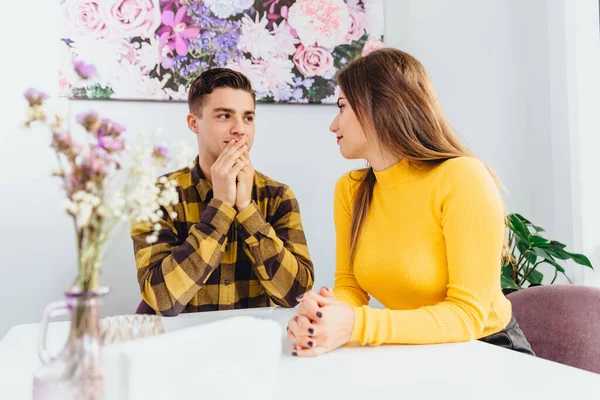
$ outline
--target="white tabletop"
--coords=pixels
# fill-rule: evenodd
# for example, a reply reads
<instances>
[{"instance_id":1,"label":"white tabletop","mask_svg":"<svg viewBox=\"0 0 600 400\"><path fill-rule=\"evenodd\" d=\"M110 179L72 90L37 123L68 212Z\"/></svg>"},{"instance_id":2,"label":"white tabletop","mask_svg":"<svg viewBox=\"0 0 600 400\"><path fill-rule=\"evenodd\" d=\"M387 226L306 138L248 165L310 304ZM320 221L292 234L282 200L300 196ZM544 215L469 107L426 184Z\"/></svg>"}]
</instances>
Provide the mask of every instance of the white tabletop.
<instances>
[{"instance_id":1,"label":"white tabletop","mask_svg":"<svg viewBox=\"0 0 600 400\"><path fill-rule=\"evenodd\" d=\"M297 358L290 355L291 347L286 343L281 369L281 386L282 398L289 399L323 398L342 399L447 399L451 400L484 399L594 399L600 399L600 375L514 352L476 341L466 343L422 346L345 347L316 358ZM0 399L31 399L32 373L40 365L35 351L39 324L15 326L0 342ZM285 327L294 310L275 308L190 314L164 319L167 331L241 315L248 315L275 320ZM66 336L68 325L65 321L51 324L49 341L58 349Z\"/></svg>"}]
</instances>

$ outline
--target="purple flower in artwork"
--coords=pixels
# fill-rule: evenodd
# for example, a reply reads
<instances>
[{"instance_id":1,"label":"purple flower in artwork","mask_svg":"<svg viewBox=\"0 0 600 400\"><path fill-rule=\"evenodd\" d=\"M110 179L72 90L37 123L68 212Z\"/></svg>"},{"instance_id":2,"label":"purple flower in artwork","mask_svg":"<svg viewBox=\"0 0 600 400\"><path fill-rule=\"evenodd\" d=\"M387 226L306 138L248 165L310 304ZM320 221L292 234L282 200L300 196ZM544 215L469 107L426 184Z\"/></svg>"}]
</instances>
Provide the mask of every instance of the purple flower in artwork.
<instances>
[{"instance_id":1,"label":"purple flower in artwork","mask_svg":"<svg viewBox=\"0 0 600 400\"><path fill-rule=\"evenodd\" d=\"M309 78L295 77L294 80L294 86L297 88L301 86L303 86L307 88L310 88L313 84L315 80L314 78Z\"/></svg>"},{"instance_id":2,"label":"purple flower in artwork","mask_svg":"<svg viewBox=\"0 0 600 400\"><path fill-rule=\"evenodd\" d=\"M188 26L188 20L186 17L188 7L184 6L177 10L176 15L170 10L163 11L162 16L162 21L164 25L158 33L159 37L167 33L167 43L172 51L174 48L179 56L187 56L188 48L187 38L188 39L198 36L201 28L193 26Z\"/></svg>"},{"instance_id":3,"label":"purple flower in artwork","mask_svg":"<svg viewBox=\"0 0 600 400\"><path fill-rule=\"evenodd\" d=\"M242 51L238 49L237 45L239 40L239 34L237 30L232 30L221 35L216 36L214 39L216 49L214 61L219 66L223 67L231 62L236 61L242 57Z\"/></svg>"},{"instance_id":4,"label":"purple flower in artwork","mask_svg":"<svg viewBox=\"0 0 600 400\"><path fill-rule=\"evenodd\" d=\"M88 64L85 63L81 61L74 61L73 64L74 69L77 74L81 79L86 80L93 78L96 74L97 71L95 66Z\"/></svg>"},{"instance_id":5,"label":"purple flower in artwork","mask_svg":"<svg viewBox=\"0 0 600 400\"><path fill-rule=\"evenodd\" d=\"M24 93L24 96L28 102L31 107L35 106L40 105L42 104L44 100L46 100L48 96L44 93L35 89L31 88Z\"/></svg>"},{"instance_id":6,"label":"purple flower in artwork","mask_svg":"<svg viewBox=\"0 0 600 400\"><path fill-rule=\"evenodd\" d=\"M203 27L205 29L209 28L214 31L218 31L227 25L227 20L215 17L208 7L205 6L203 2L193 2L195 3L189 6L189 14L195 25Z\"/></svg>"},{"instance_id":7,"label":"purple flower in artwork","mask_svg":"<svg viewBox=\"0 0 600 400\"><path fill-rule=\"evenodd\" d=\"M198 53L209 54L213 55L211 62L218 66L223 67L232 62L238 61L242 57L243 53L238 47L241 25L240 20L227 20L214 17L207 7L201 3L190 6L189 10L189 14L195 25L203 27L202 33L197 37L189 41L190 49Z\"/></svg>"},{"instance_id":8,"label":"purple flower in artwork","mask_svg":"<svg viewBox=\"0 0 600 400\"><path fill-rule=\"evenodd\" d=\"M207 69L208 69L209 65L207 61L199 59L188 59L184 57L176 57L174 61L174 69L178 70L180 74L184 77L188 79L196 76Z\"/></svg>"},{"instance_id":9,"label":"purple flower in artwork","mask_svg":"<svg viewBox=\"0 0 600 400\"><path fill-rule=\"evenodd\" d=\"M302 103L307 103L308 101L304 95L304 94L303 90L299 87L292 92L291 97L295 102Z\"/></svg>"}]
</instances>

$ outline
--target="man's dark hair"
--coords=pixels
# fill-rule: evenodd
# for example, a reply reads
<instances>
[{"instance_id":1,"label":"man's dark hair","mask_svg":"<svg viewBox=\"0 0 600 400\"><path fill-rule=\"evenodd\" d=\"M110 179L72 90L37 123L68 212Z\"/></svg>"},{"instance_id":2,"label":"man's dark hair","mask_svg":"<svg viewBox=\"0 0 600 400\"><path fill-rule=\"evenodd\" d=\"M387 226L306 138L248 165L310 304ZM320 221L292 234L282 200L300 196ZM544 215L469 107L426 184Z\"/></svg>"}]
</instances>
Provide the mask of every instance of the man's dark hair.
<instances>
[{"instance_id":1,"label":"man's dark hair","mask_svg":"<svg viewBox=\"0 0 600 400\"><path fill-rule=\"evenodd\" d=\"M202 107L202 101L205 95L212 93L214 89L223 87L242 90L250 94L255 104L256 101L255 93L252 88L250 80L242 73L226 68L216 68L205 71L193 81L189 88L188 97L189 112L200 115Z\"/></svg>"}]
</instances>

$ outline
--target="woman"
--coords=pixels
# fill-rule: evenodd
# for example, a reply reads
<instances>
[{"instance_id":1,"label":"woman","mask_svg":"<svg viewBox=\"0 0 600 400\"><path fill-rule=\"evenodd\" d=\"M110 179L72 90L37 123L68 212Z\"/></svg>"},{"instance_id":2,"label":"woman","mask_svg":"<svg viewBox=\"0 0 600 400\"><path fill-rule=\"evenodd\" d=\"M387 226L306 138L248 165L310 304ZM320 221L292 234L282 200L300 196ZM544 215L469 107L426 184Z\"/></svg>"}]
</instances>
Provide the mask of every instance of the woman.
<instances>
[{"instance_id":1,"label":"woman","mask_svg":"<svg viewBox=\"0 0 600 400\"><path fill-rule=\"evenodd\" d=\"M367 159L370 168L349 173L338 181L335 192L336 266L334 293L326 288L300 296L298 314L288 323L288 338L294 344L295 356L316 356L355 340L363 345L447 343L479 339L529 354L533 353L512 315L511 305L500 290L500 260L505 237L504 208L498 187L499 182L487 166L470 154L455 136L438 103L431 83L422 65L409 54L387 47L354 61L337 75L341 91L338 101L339 112L330 126L346 159ZM378 310L367 306L372 295L387 308Z\"/></svg>"}]
</instances>

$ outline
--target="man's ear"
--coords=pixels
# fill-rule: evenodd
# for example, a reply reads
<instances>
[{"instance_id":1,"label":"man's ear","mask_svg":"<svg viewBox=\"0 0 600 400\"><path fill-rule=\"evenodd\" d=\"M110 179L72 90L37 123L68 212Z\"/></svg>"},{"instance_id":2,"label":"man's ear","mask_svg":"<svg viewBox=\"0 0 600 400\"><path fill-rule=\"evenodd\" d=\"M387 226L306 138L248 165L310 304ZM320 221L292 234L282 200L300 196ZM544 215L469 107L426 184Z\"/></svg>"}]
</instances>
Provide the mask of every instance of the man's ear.
<instances>
[{"instance_id":1,"label":"man's ear","mask_svg":"<svg viewBox=\"0 0 600 400\"><path fill-rule=\"evenodd\" d=\"M196 116L194 114L190 113L188 113L186 117L186 122L187 120L188 127L191 131L197 135L199 133L198 129L198 125L196 120Z\"/></svg>"}]
</instances>

